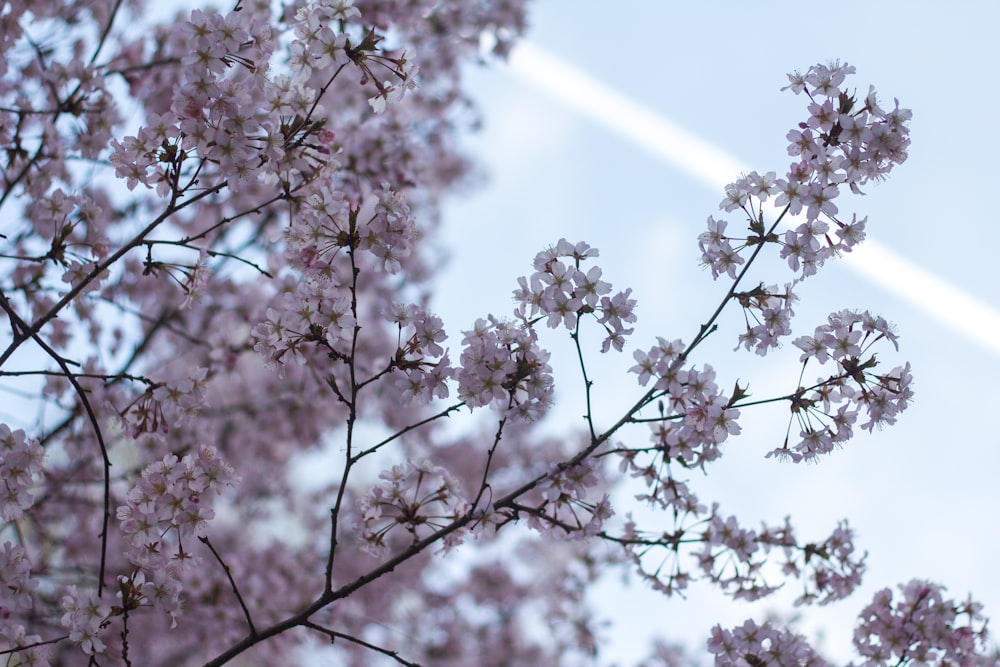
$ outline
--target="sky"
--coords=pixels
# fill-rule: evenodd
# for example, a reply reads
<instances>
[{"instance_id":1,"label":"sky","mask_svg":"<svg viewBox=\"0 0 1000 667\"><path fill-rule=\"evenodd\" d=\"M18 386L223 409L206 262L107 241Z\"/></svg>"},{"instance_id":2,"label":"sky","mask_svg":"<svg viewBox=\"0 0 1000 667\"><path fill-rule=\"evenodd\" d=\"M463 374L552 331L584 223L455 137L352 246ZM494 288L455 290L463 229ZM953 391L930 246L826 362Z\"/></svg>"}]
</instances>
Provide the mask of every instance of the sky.
<instances>
[{"instance_id":1,"label":"sky","mask_svg":"<svg viewBox=\"0 0 1000 667\"><path fill-rule=\"evenodd\" d=\"M689 340L727 288L698 266L697 236L723 196L721 186L746 169L783 173L789 165L784 134L805 116L805 98L781 91L787 72L836 58L856 66L853 84L862 95L872 83L885 101L913 109L911 158L864 197L840 196L838 206L868 216L871 245L852 263L832 262L802 286L793 331L807 334L833 310L866 307L899 327L901 352L884 360L888 368L910 360L916 380L916 401L894 427L857 437L818 465L797 466L763 458L784 439L788 411L744 411L744 435L728 443L725 457L697 482L699 491L752 525L790 515L803 538L823 539L843 517L851 520L859 547L869 552L866 582L854 598L820 609L791 609L792 592L773 602L736 605L704 586L693 588L688 600L664 600L638 586L605 585L596 600L613 619L608 657L634 663L652 634L699 647L716 621L731 625L772 612L802 612L802 630L825 635L822 646L836 659L849 660L852 620L876 590L918 577L942 583L956 599L971 594L1000 620L1000 581L993 566L1000 536L999 437L992 421L1000 359L1000 299L993 270L998 215L991 205L999 138L988 120L997 108L995 26L1000 24L1000 4L989 2L842 2L834 9L820 3L666 3L625 0L609 3L539 0L532 5L527 41L506 66L469 70L469 88L483 112L484 130L465 143L482 171L480 186L447 205L442 237L451 259L441 278L435 306L452 328L467 326L486 313L509 313L516 277L530 272L533 254L563 237L599 247L604 277L618 288L633 287L640 318L625 355L599 359L597 332L591 336L599 421L609 425L641 392L628 375L632 349L649 347L657 336ZM734 310L695 363L711 363L723 378L747 380L758 398L795 388L798 353L790 346L765 359L732 352L742 319ZM559 401L547 429L578 426L582 393L566 336L549 334ZM787 266L775 259L758 267L757 278L771 284L792 279Z\"/></svg>"}]
</instances>

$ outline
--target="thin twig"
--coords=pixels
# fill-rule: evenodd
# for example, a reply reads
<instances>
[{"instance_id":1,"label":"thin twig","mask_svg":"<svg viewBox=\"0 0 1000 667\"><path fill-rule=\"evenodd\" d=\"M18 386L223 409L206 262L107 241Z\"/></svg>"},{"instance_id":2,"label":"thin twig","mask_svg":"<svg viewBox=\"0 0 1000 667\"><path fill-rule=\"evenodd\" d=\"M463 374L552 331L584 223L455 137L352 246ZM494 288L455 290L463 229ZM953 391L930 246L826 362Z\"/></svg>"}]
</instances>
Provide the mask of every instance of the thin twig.
<instances>
[{"instance_id":1,"label":"thin twig","mask_svg":"<svg viewBox=\"0 0 1000 667\"><path fill-rule=\"evenodd\" d=\"M207 536L199 536L198 539L210 549L217 562L222 566L229 581L232 589L237 598L242 610L249 628L250 635L253 636L257 634L251 615L245 602L232 575L230 567L226 564Z\"/></svg>"},{"instance_id":2,"label":"thin twig","mask_svg":"<svg viewBox=\"0 0 1000 667\"><path fill-rule=\"evenodd\" d=\"M69 368L66 360L48 345L36 331L29 335L56 363L62 370L64 375L74 388L93 427L103 460L104 486L104 508L101 537L101 556L97 592L100 597L103 592L107 558L108 528L110 520L110 471L111 463L100 426L85 391ZM0 292L0 305L7 313L12 322L16 324L15 336L23 336L28 326L17 314L5 296Z\"/></svg>"},{"instance_id":3,"label":"thin twig","mask_svg":"<svg viewBox=\"0 0 1000 667\"><path fill-rule=\"evenodd\" d=\"M409 425L368 448L359 452L352 457L351 462L355 463L362 458L375 452L384 446L399 438L405 434L440 418L449 416L449 415L467 404L463 401L448 407L438 413L419 421Z\"/></svg>"},{"instance_id":4,"label":"thin twig","mask_svg":"<svg viewBox=\"0 0 1000 667\"><path fill-rule=\"evenodd\" d=\"M420 663L408 661L400 657L397 651L386 649L370 643L348 634L326 628L310 621L304 621L301 626L309 628L327 636L331 638L331 644L336 639L343 639L390 657L400 664L409 667L423 667Z\"/></svg>"}]
</instances>

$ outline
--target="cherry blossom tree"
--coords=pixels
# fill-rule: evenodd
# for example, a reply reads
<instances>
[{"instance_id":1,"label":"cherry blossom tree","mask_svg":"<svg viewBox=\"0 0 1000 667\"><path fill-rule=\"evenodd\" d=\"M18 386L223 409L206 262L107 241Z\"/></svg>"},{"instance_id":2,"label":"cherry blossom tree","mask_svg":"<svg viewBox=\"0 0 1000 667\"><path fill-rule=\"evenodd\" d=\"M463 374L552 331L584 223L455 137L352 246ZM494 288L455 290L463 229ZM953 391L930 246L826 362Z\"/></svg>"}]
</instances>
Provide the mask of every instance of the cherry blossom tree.
<instances>
[{"instance_id":1,"label":"cherry blossom tree","mask_svg":"<svg viewBox=\"0 0 1000 667\"><path fill-rule=\"evenodd\" d=\"M0 347L0 373L10 397L1 429L0 652L7 665L169 665L286 664L322 647L344 665L595 664L605 660L587 590L608 570L631 571L668 597L703 579L738 599L763 599L783 585L800 588L799 604L827 604L852 594L864 574L864 555L846 521L803 538L788 516L755 528L698 494L692 475L711 472L747 410L764 403L787 405L789 420L768 454L777 466L816 461L848 443L854 432L892 425L912 399L910 366L898 358L897 332L880 314L841 310L792 334L797 285L864 240L867 220L846 212L850 199L907 159L909 112L850 82L855 68L835 61L789 75L788 90L806 103L802 122L788 133L789 170L738 175L697 240L702 262L719 285L718 300L690 329L633 344L637 297L602 273L596 249L579 240L554 239L511 284L514 306L469 322L445 323L432 311L439 205L469 170L455 137L477 121L460 76L468 61L502 59L526 25L522 2L241 1L225 9L189 9L158 24L142 1L10 2L0 12L1 309L9 326ZM992 664L979 605L950 599L938 584L915 580L877 594L858 619L853 641L860 664ZM750 622L692 641L720 665L827 664L794 628ZM752 377L725 381L700 353L711 335L764 357L789 342L802 366L782 396L751 396ZM579 359L582 420L555 437L539 429L555 398L547 345L569 345ZM631 406L611 420L599 415L589 361L597 354L632 355ZM697 661L662 642L644 665ZM304 475L295 462L322 450L336 462ZM756 259L768 253L787 262L784 275L765 275ZM741 313L745 326L732 330L729 312Z\"/></svg>"}]
</instances>

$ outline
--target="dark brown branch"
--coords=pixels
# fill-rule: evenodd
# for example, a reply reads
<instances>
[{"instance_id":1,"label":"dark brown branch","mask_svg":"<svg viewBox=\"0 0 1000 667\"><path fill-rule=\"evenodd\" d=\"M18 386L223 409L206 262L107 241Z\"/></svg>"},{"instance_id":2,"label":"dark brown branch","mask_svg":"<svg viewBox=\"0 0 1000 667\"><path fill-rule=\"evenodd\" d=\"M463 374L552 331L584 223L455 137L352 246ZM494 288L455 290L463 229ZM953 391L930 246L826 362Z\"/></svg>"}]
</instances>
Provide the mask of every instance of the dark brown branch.
<instances>
[{"instance_id":1,"label":"dark brown branch","mask_svg":"<svg viewBox=\"0 0 1000 667\"><path fill-rule=\"evenodd\" d=\"M240 592L229 567L223 560L207 536L199 536L198 539L209 548L217 561L222 567L228 579L232 589L237 598L242 610L249 628L249 632L251 636L256 635L256 630L249 611L243 597Z\"/></svg>"},{"instance_id":2,"label":"dark brown branch","mask_svg":"<svg viewBox=\"0 0 1000 667\"><path fill-rule=\"evenodd\" d=\"M397 651L386 649L370 643L348 634L326 628L312 622L306 621L301 625L308 628L330 637L331 643L336 639L343 639L390 657L398 663L410 667L423 667L419 663L411 662L404 659L399 656Z\"/></svg>"}]
</instances>

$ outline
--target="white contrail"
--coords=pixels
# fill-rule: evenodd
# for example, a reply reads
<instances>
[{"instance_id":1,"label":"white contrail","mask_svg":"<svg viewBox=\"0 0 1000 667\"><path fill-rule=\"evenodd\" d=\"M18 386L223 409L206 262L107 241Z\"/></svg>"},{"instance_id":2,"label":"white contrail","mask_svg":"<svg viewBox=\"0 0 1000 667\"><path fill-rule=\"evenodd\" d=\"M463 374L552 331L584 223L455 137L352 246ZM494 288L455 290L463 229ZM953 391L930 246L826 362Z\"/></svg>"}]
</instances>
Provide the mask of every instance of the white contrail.
<instances>
[{"instance_id":1,"label":"white contrail","mask_svg":"<svg viewBox=\"0 0 1000 667\"><path fill-rule=\"evenodd\" d=\"M520 41L511 54L510 69L519 78L661 159L688 173L702 184L721 192L726 184L750 169L734 156L624 96L571 65L528 42ZM946 326L1000 355L1000 311L894 252L869 236L864 243L842 258L848 268Z\"/></svg>"}]
</instances>

